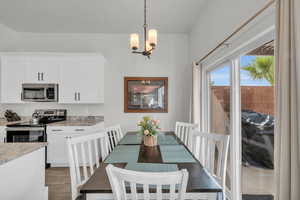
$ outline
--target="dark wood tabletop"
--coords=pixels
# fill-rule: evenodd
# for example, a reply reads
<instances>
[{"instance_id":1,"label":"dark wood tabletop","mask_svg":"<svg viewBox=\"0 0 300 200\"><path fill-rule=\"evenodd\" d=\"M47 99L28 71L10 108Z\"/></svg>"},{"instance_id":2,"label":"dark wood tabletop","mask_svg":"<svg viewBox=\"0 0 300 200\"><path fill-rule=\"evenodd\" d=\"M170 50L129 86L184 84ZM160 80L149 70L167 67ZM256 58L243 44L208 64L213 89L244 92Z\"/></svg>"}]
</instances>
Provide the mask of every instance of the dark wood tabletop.
<instances>
[{"instance_id":1,"label":"dark wood tabletop","mask_svg":"<svg viewBox=\"0 0 300 200\"><path fill-rule=\"evenodd\" d=\"M217 182L203 167L200 162L199 163L195 157L194 159L198 162L192 163L173 163L177 165L179 170L182 169L186 169L189 173L189 177L187 187L187 191L192 193L197 192L203 192L208 193L212 192L214 193L218 192L222 192L222 188ZM88 181L81 187L80 192L84 194L87 193L112 193L109 181L106 173L105 168L108 164L102 162L99 167L95 171ZM138 163L164 163L161 154L160 150L159 145L155 147L148 147L144 146L142 141L140 145L140 150L139 154ZM165 132L166 135L173 135L177 140L180 144L184 145L187 150L189 149L177 138L173 132ZM115 163L114 166L122 168L126 168L125 167L127 163ZM136 134L136 132L129 132L126 134Z\"/></svg>"}]
</instances>

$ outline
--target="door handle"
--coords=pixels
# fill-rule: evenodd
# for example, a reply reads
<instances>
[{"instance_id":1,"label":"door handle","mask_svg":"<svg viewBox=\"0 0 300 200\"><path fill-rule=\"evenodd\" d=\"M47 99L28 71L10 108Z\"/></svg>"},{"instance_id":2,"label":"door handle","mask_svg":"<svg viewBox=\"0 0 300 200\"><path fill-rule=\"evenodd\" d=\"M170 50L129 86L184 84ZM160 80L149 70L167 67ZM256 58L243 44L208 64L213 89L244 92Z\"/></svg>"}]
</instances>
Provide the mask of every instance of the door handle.
<instances>
[{"instance_id":1,"label":"door handle","mask_svg":"<svg viewBox=\"0 0 300 200\"><path fill-rule=\"evenodd\" d=\"M61 129L54 129L51 131L55 132L64 131Z\"/></svg>"}]
</instances>

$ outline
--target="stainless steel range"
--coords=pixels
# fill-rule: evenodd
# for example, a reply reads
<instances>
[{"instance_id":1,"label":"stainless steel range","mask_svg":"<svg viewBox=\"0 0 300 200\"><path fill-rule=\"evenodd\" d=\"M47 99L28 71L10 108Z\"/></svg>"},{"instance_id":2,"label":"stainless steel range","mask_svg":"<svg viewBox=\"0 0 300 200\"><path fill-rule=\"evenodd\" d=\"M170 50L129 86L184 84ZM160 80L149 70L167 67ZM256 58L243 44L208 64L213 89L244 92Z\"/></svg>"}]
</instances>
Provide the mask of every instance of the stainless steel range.
<instances>
[{"instance_id":1,"label":"stainless steel range","mask_svg":"<svg viewBox=\"0 0 300 200\"><path fill-rule=\"evenodd\" d=\"M20 122L12 124L7 125L6 134L6 141L7 143L30 142L47 142L47 137L46 128L47 124L55 122L62 121L66 120L67 115L67 111L64 109L49 109L45 110L35 110L35 111L32 116L33 116L32 120L25 122ZM46 154L45 158L47 161L47 148L45 148L45 152ZM46 163L46 167L50 167L50 165Z\"/></svg>"}]
</instances>

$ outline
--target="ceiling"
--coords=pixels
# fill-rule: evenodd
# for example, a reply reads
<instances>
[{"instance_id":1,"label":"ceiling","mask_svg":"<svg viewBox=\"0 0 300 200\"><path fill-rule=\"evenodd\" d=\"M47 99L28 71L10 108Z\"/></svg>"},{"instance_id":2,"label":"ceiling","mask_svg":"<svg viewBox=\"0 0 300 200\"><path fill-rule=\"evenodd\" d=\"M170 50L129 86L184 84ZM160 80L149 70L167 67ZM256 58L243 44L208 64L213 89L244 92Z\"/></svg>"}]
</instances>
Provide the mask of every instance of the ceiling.
<instances>
[{"instance_id":1,"label":"ceiling","mask_svg":"<svg viewBox=\"0 0 300 200\"><path fill-rule=\"evenodd\" d=\"M20 0L0 0L0 22L17 31L24 32L51 33L128 33L141 31L143 22L143 0ZM206 0L148 0L150 22L150 26L155 28L162 33L185 33L189 31L196 20L200 13L200 9Z\"/></svg>"}]
</instances>

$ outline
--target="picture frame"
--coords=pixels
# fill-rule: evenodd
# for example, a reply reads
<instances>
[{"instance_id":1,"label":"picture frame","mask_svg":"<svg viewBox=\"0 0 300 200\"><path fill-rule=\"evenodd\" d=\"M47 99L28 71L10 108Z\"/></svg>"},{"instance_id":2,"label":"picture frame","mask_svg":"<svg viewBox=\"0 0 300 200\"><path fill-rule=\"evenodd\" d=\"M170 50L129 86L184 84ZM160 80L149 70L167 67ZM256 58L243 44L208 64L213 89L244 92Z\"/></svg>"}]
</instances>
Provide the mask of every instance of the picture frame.
<instances>
[{"instance_id":1,"label":"picture frame","mask_svg":"<svg viewBox=\"0 0 300 200\"><path fill-rule=\"evenodd\" d=\"M124 77L124 112L127 113L168 113L168 77Z\"/></svg>"}]
</instances>

